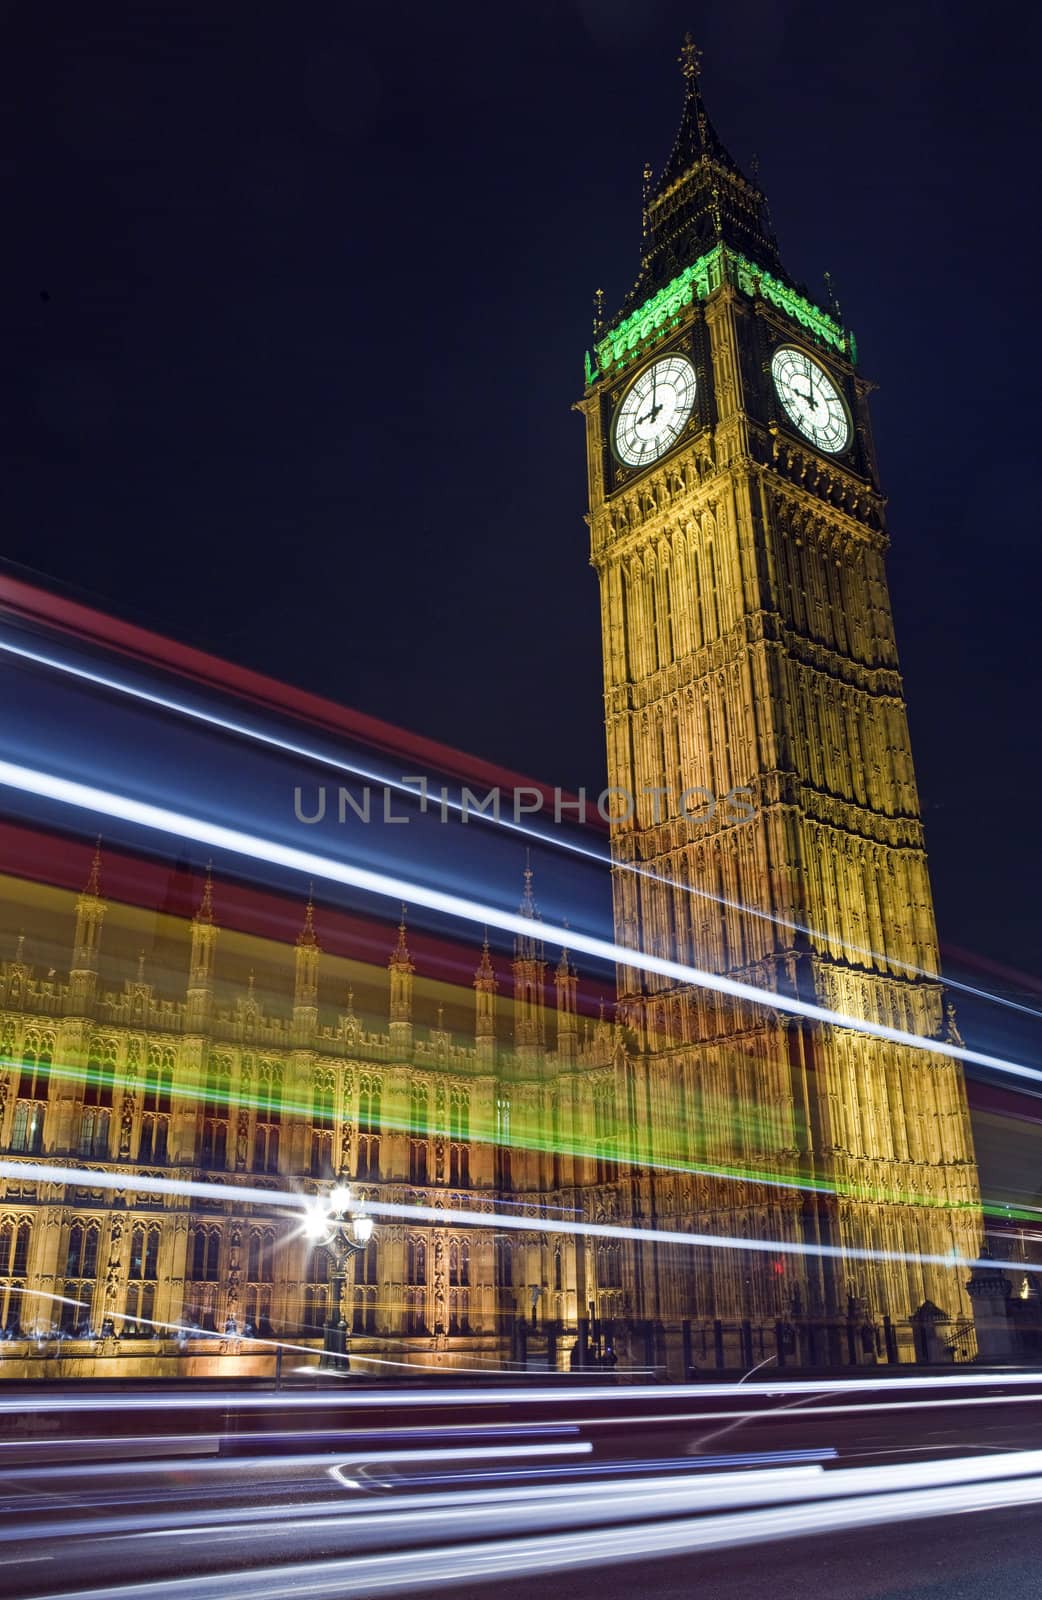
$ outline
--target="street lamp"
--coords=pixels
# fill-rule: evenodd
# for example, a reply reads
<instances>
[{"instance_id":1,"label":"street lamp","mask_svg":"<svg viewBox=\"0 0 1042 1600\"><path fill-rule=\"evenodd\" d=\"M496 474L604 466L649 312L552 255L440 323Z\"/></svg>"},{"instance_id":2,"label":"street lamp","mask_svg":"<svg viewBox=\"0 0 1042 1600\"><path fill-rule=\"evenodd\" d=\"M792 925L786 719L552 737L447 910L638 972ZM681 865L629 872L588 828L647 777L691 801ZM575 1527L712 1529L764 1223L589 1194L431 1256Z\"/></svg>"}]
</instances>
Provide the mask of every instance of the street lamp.
<instances>
[{"instance_id":1,"label":"street lamp","mask_svg":"<svg viewBox=\"0 0 1042 1600\"><path fill-rule=\"evenodd\" d=\"M326 1248L331 1263L328 1314L324 1326L324 1344L318 1370L343 1372L349 1370L347 1325L343 1306L347 1264L352 1255L365 1249L373 1235L374 1221L364 1210L364 1203L355 1201L349 1188L339 1182L323 1200L320 1196L308 1210L305 1217L305 1231L314 1246Z\"/></svg>"}]
</instances>

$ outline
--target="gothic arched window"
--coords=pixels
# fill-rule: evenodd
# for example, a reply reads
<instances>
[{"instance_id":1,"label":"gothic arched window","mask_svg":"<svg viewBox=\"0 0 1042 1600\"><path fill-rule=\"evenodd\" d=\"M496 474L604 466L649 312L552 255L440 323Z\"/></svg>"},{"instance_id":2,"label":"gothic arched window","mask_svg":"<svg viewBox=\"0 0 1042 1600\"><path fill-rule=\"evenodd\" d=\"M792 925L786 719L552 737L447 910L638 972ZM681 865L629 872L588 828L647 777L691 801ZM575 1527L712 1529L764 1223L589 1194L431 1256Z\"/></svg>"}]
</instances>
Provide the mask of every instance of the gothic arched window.
<instances>
[{"instance_id":1,"label":"gothic arched window","mask_svg":"<svg viewBox=\"0 0 1042 1600\"><path fill-rule=\"evenodd\" d=\"M410 1101L410 1182L416 1186L424 1186L428 1183L429 1119L429 1103L427 1086L415 1083L411 1088Z\"/></svg>"},{"instance_id":2,"label":"gothic arched window","mask_svg":"<svg viewBox=\"0 0 1042 1600\"><path fill-rule=\"evenodd\" d=\"M274 1173L278 1171L279 1153L279 1133L282 1105L282 1069L276 1062L262 1061L258 1068L257 1091L257 1107L253 1166L255 1171Z\"/></svg>"},{"instance_id":3,"label":"gothic arched window","mask_svg":"<svg viewBox=\"0 0 1042 1600\"><path fill-rule=\"evenodd\" d=\"M324 1073L315 1079L313 1091L311 1147L311 1173L312 1177L329 1178L333 1176L333 1142L335 1123L335 1098L334 1081L331 1074Z\"/></svg>"},{"instance_id":4,"label":"gothic arched window","mask_svg":"<svg viewBox=\"0 0 1042 1600\"><path fill-rule=\"evenodd\" d=\"M100 1229L97 1223L75 1223L70 1230L66 1252L64 1292L65 1299L61 1306L60 1325L64 1332L84 1334L89 1331L92 1301L94 1296L100 1237Z\"/></svg>"},{"instance_id":5,"label":"gothic arched window","mask_svg":"<svg viewBox=\"0 0 1042 1600\"><path fill-rule=\"evenodd\" d=\"M23 1051L11 1138L11 1150L16 1153L33 1154L42 1151L45 1111L49 1095L52 1060L52 1045L37 1033L31 1032L26 1035Z\"/></svg>"},{"instance_id":6,"label":"gothic arched window","mask_svg":"<svg viewBox=\"0 0 1042 1600\"><path fill-rule=\"evenodd\" d=\"M360 1079L358 1098L358 1126L359 1132L357 1168L357 1176L361 1178L379 1179L380 1168L381 1090L379 1080L370 1078Z\"/></svg>"},{"instance_id":7,"label":"gothic arched window","mask_svg":"<svg viewBox=\"0 0 1042 1600\"><path fill-rule=\"evenodd\" d=\"M0 1331L17 1335L21 1325L24 1281L27 1274L31 1229L31 1223L8 1218L0 1226Z\"/></svg>"},{"instance_id":8,"label":"gothic arched window","mask_svg":"<svg viewBox=\"0 0 1042 1600\"><path fill-rule=\"evenodd\" d=\"M469 1098L465 1089L457 1086L452 1089L449 1108L450 1134L450 1182L463 1186L470 1186L469 1160Z\"/></svg>"}]
</instances>

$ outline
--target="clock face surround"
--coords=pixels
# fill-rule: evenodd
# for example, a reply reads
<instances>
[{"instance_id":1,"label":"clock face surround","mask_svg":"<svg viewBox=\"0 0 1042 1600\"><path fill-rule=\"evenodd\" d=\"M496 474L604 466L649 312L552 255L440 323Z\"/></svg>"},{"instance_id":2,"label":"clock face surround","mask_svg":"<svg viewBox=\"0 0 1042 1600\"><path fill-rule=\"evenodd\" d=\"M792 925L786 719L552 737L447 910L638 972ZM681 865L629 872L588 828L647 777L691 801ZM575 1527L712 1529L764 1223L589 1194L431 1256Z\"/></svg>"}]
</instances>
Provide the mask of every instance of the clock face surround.
<instances>
[{"instance_id":1,"label":"clock face surround","mask_svg":"<svg viewBox=\"0 0 1042 1600\"><path fill-rule=\"evenodd\" d=\"M839 454L849 446L851 426L845 405L833 381L822 367L801 350L790 346L782 346L774 351L771 362L771 372L778 398L791 421L818 449L831 454Z\"/></svg>"},{"instance_id":2,"label":"clock face surround","mask_svg":"<svg viewBox=\"0 0 1042 1600\"><path fill-rule=\"evenodd\" d=\"M640 373L620 402L612 424L612 447L618 460L628 466L638 468L650 465L661 457L678 439L693 412L697 389L697 376L691 361L684 355L673 353L658 358Z\"/></svg>"}]
</instances>

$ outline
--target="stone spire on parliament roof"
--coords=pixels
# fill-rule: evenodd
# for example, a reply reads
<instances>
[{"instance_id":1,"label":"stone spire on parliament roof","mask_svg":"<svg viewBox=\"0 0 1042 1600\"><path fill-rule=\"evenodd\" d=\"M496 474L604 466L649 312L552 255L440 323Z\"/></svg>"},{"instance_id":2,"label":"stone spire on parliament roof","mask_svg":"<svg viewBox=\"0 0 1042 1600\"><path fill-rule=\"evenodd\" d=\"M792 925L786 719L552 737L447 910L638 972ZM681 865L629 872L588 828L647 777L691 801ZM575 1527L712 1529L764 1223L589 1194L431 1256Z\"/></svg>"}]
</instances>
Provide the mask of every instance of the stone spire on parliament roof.
<instances>
[{"instance_id":1,"label":"stone spire on parliament roof","mask_svg":"<svg viewBox=\"0 0 1042 1600\"><path fill-rule=\"evenodd\" d=\"M193 920L199 924L214 924L212 864L208 862L204 879L203 891L200 903Z\"/></svg>"},{"instance_id":2,"label":"stone spire on parliament roof","mask_svg":"<svg viewBox=\"0 0 1042 1600\"><path fill-rule=\"evenodd\" d=\"M101 866L101 837L99 834L96 839L88 876L82 892L82 898L101 899L101 884L100 880Z\"/></svg>"},{"instance_id":3,"label":"stone spire on parliament roof","mask_svg":"<svg viewBox=\"0 0 1042 1600\"><path fill-rule=\"evenodd\" d=\"M526 848L525 866L523 876L524 887L519 908L520 915L535 924L539 923L541 919L535 900L533 890L533 874L530 858L530 850ZM544 958L543 942L536 936L534 928L533 935L515 936L515 962L534 961L541 962Z\"/></svg>"},{"instance_id":4,"label":"stone spire on parliament roof","mask_svg":"<svg viewBox=\"0 0 1042 1600\"><path fill-rule=\"evenodd\" d=\"M498 987L494 969L491 961L488 937L486 928L483 942L481 959L475 972L473 982L476 989L492 992Z\"/></svg>"},{"instance_id":5,"label":"stone spire on parliament roof","mask_svg":"<svg viewBox=\"0 0 1042 1600\"><path fill-rule=\"evenodd\" d=\"M309 897L305 909L305 917L303 926L297 937L297 947L311 949L318 949L314 918L313 885L309 889Z\"/></svg>"},{"instance_id":6,"label":"stone spire on parliament roof","mask_svg":"<svg viewBox=\"0 0 1042 1600\"><path fill-rule=\"evenodd\" d=\"M701 90L701 55L690 34L686 35L679 59L686 86L680 124L671 152L657 178L645 168L643 268L618 315L623 316L721 242L775 274L785 276L769 220L765 198L757 183L746 176L721 140L707 114Z\"/></svg>"},{"instance_id":7,"label":"stone spire on parliament roof","mask_svg":"<svg viewBox=\"0 0 1042 1600\"><path fill-rule=\"evenodd\" d=\"M397 932L398 936L396 944L390 955L388 966L390 970L410 974L415 970L412 963L406 940L406 921L407 909L404 902L401 907L401 917Z\"/></svg>"}]
</instances>

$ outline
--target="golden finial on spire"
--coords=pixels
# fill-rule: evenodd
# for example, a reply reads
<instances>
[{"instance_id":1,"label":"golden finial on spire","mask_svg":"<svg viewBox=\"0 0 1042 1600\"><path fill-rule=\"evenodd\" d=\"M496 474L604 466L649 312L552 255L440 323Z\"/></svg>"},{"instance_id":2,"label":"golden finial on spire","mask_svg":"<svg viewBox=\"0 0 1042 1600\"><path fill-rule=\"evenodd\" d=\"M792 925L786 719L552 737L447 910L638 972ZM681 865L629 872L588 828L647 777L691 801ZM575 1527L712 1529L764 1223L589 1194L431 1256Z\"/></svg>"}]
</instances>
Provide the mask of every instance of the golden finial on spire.
<instances>
[{"instance_id":1,"label":"golden finial on spire","mask_svg":"<svg viewBox=\"0 0 1042 1600\"><path fill-rule=\"evenodd\" d=\"M599 336L603 329L604 319L604 301L605 297L603 289L598 288L594 295L594 308L593 331L595 336Z\"/></svg>"},{"instance_id":2,"label":"golden finial on spire","mask_svg":"<svg viewBox=\"0 0 1042 1600\"><path fill-rule=\"evenodd\" d=\"M144 949L140 949L138 957L138 966L137 981L139 985L144 983L145 979L145 971L146 953Z\"/></svg>"},{"instance_id":3,"label":"golden finial on spire","mask_svg":"<svg viewBox=\"0 0 1042 1600\"><path fill-rule=\"evenodd\" d=\"M691 32L686 32L678 60L681 65L682 74L689 83L700 76L702 61L702 53L695 43Z\"/></svg>"}]
</instances>

